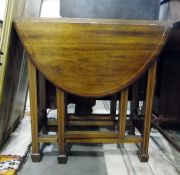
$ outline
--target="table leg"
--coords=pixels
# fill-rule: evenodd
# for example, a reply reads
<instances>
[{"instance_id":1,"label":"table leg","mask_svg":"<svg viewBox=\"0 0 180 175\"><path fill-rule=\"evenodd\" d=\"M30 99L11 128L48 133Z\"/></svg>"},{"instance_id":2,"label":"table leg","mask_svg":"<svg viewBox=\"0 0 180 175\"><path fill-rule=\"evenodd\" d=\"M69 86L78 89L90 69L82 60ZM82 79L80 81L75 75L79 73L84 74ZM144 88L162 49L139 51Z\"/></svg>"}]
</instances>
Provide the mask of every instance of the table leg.
<instances>
[{"instance_id":1,"label":"table leg","mask_svg":"<svg viewBox=\"0 0 180 175\"><path fill-rule=\"evenodd\" d=\"M143 139L140 150L139 157L141 162L147 162L149 158L148 151L149 142L150 130L151 124L152 112L152 108L154 92L155 88L156 74L156 69L157 63L155 62L149 70L148 73L147 87L146 96L145 108L144 119L144 126L143 135Z\"/></svg>"},{"instance_id":2,"label":"table leg","mask_svg":"<svg viewBox=\"0 0 180 175\"><path fill-rule=\"evenodd\" d=\"M64 136L65 128L65 105L64 92L57 88L56 89L56 93L57 109L57 119L58 135L58 145L59 149L58 162L63 164L67 162L67 157L65 151L65 140Z\"/></svg>"},{"instance_id":3,"label":"table leg","mask_svg":"<svg viewBox=\"0 0 180 175\"><path fill-rule=\"evenodd\" d=\"M37 72L35 67L32 62L28 58L28 69L29 85L30 103L30 107L31 121L32 139L32 161L35 162L39 162L41 159L39 144L38 139L39 134L38 127L38 110L37 87Z\"/></svg>"},{"instance_id":4,"label":"table leg","mask_svg":"<svg viewBox=\"0 0 180 175\"><path fill-rule=\"evenodd\" d=\"M126 122L127 108L128 98L128 88L122 91L121 92L119 106L119 125L118 123L119 127L119 138L122 142L125 138L125 136Z\"/></svg>"},{"instance_id":5,"label":"table leg","mask_svg":"<svg viewBox=\"0 0 180 175\"><path fill-rule=\"evenodd\" d=\"M131 127L129 133L129 134L134 135L135 135L135 127L133 123L133 118L134 112L137 116L138 112L138 104L139 106L138 93L139 87L138 80L132 87L132 99L130 107L130 111Z\"/></svg>"},{"instance_id":6,"label":"table leg","mask_svg":"<svg viewBox=\"0 0 180 175\"><path fill-rule=\"evenodd\" d=\"M113 130L115 130L116 126L116 112L117 98L117 93L115 96L114 94L111 98L110 105L110 114L113 118L114 120Z\"/></svg>"}]
</instances>

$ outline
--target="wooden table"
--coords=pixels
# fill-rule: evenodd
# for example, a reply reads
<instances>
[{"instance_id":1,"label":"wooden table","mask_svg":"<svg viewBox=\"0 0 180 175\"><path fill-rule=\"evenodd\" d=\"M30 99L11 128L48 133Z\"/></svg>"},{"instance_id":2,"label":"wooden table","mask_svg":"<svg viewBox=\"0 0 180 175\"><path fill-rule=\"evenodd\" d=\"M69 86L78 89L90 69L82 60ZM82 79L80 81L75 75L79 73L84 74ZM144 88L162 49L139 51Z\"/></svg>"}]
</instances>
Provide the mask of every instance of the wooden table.
<instances>
[{"instance_id":1,"label":"wooden table","mask_svg":"<svg viewBox=\"0 0 180 175\"><path fill-rule=\"evenodd\" d=\"M141 161L148 161L148 148L152 106L155 83L156 69L156 59L167 39L169 28L166 23L158 23L154 21L107 20L88 19L19 19L15 21L15 28L29 56L28 62L29 76L29 83L31 106L32 128L32 161L40 161L41 156L39 146L39 142L58 142L59 148L59 155L58 157L59 163L65 163L67 159L65 148L65 143L141 143L139 156ZM69 93L84 97L101 97L113 94L120 91L119 104L119 114L117 126L113 130L107 131L82 131L78 130L74 131L66 129L66 113L65 94ZM40 72L46 78L53 83L56 88L57 114L57 135L53 136L43 135L38 128L38 109L37 72ZM136 82L144 73L148 73L147 83L146 100L146 104L144 112L144 127L141 136L125 134L126 118L128 95L128 87ZM136 104L132 108L132 115L135 110L137 111Z\"/></svg>"}]
</instances>

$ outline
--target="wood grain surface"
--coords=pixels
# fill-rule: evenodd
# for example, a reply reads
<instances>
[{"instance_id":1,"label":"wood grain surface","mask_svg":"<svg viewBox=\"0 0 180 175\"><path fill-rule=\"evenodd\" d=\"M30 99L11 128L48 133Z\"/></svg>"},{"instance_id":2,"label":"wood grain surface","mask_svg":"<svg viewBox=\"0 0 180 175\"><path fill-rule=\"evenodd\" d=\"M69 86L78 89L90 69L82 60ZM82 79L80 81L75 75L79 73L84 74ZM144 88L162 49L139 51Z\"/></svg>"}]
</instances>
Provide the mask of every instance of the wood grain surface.
<instances>
[{"instance_id":1,"label":"wood grain surface","mask_svg":"<svg viewBox=\"0 0 180 175\"><path fill-rule=\"evenodd\" d=\"M161 50L167 39L169 29L168 24L151 21L109 20L87 19L17 19L15 22L15 27L19 36L27 51L32 62L43 75L55 85L65 91L82 96L102 96L111 94L119 91L127 87L140 77L156 58Z\"/></svg>"}]
</instances>

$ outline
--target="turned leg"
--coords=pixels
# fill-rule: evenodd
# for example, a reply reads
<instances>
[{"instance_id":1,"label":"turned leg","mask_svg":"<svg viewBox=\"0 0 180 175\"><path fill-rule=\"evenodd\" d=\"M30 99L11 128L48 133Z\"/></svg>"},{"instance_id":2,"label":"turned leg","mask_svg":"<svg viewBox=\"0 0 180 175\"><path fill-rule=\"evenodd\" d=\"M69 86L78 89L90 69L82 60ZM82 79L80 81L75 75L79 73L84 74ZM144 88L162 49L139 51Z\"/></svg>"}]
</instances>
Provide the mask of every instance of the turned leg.
<instances>
[{"instance_id":1,"label":"turned leg","mask_svg":"<svg viewBox=\"0 0 180 175\"><path fill-rule=\"evenodd\" d=\"M39 162L41 159L39 144L38 139L39 134L38 127L38 107L37 100L37 74L35 66L34 66L30 60L29 58L28 60L28 70L29 84L30 102L30 107L31 121L32 139L32 161L35 162Z\"/></svg>"},{"instance_id":2,"label":"turned leg","mask_svg":"<svg viewBox=\"0 0 180 175\"><path fill-rule=\"evenodd\" d=\"M151 125L152 111L153 98L154 94L156 74L156 64L155 62L149 70L148 73L147 87L146 96L145 110L144 115L144 125L143 136L143 140L141 145L139 157L141 162L147 162L149 158L148 151L149 142L150 130Z\"/></svg>"},{"instance_id":3,"label":"turned leg","mask_svg":"<svg viewBox=\"0 0 180 175\"><path fill-rule=\"evenodd\" d=\"M67 157L65 151L65 140L64 136L65 128L65 105L64 92L57 88L56 91L57 108L57 119L58 135L58 145L59 149L58 162L62 164L66 163L67 161Z\"/></svg>"}]
</instances>

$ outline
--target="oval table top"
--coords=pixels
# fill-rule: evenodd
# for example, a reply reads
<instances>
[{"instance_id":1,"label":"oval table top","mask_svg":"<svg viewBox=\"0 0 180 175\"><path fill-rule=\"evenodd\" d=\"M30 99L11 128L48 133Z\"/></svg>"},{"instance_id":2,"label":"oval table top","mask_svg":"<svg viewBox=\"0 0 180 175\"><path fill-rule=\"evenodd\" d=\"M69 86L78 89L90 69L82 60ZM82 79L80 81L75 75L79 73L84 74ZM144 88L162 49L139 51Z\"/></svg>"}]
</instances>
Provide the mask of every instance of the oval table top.
<instances>
[{"instance_id":1,"label":"oval table top","mask_svg":"<svg viewBox=\"0 0 180 175\"><path fill-rule=\"evenodd\" d=\"M167 39L169 28L169 24L152 21L111 20L85 19L35 19L17 19L14 24L17 32L31 60L38 70L50 81L56 86L70 93L82 96L91 96L91 97L108 95L117 92L130 85L142 75L156 59Z\"/></svg>"}]
</instances>

